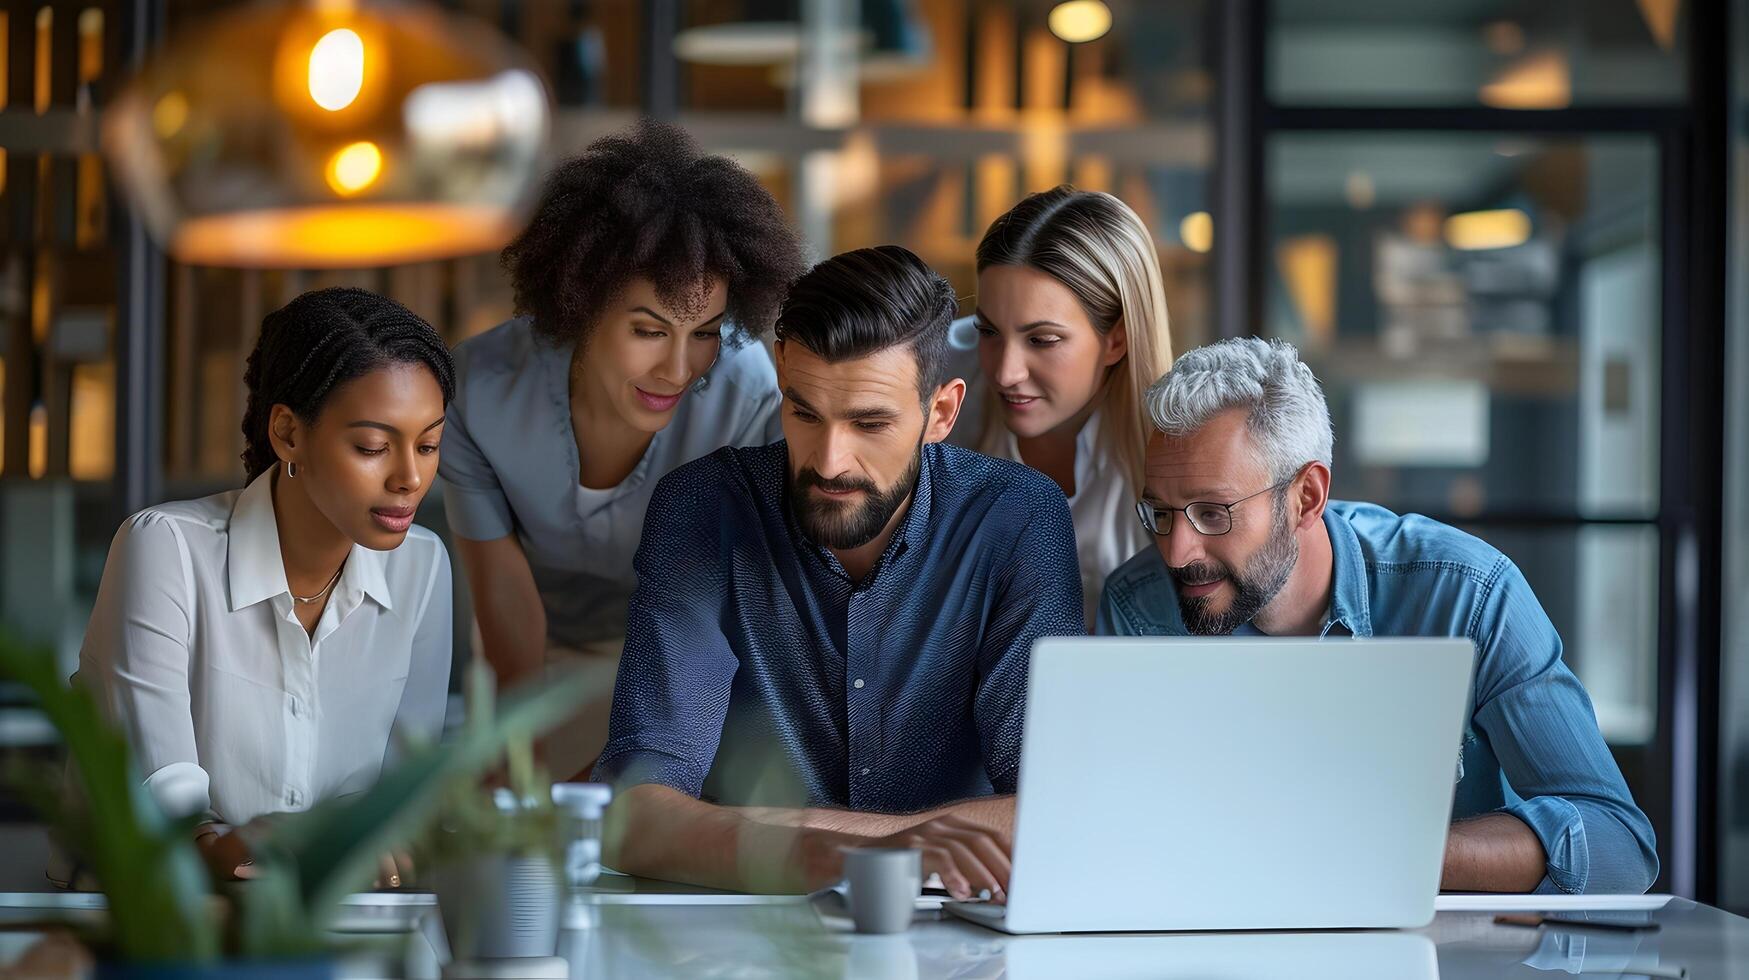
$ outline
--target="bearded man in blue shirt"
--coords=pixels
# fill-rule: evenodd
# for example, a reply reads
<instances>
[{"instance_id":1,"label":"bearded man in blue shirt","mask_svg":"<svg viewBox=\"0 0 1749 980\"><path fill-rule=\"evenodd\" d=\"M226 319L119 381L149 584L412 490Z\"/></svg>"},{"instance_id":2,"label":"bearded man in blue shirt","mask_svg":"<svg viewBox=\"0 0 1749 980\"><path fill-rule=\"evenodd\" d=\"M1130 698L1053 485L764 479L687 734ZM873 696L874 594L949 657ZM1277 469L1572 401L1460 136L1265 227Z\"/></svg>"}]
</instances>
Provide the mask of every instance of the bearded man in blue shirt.
<instances>
[{"instance_id":1,"label":"bearded man in blue shirt","mask_svg":"<svg viewBox=\"0 0 1749 980\"><path fill-rule=\"evenodd\" d=\"M1659 875L1652 827L1633 799L1599 731L1589 697L1562 659L1562 641L1516 565L1472 535L1417 515L1400 516L1372 504L1329 500L1333 429L1320 383L1289 344L1245 337L1184 353L1147 394L1146 409L1156 430L1148 446L1144 494L1136 514L1157 541L1110 574L1101 598L1097 632L1122 635L1467 636L1477 651L1470 712L1456 769L1458 782L1441 886L1448 891L1640 893Z\"/></svg>"},{"instance_id":2,"label":"bearded man in blue shirt","mask_svg":"<svg viewBox=\"0 0 1749 980\"><path fill-rule=\"evenodd\" d=\"M647 876L743 890L811 890L839 879L845 845L920 847L924 874L936 873L958 898L987 891L1000 900L1006 886L1028 662L1033 639L1085 630L1071 516L1060 488L1033 469L946 444L966 386L950 374L944 346L957 302L950 284L903 247L885 246L846 253L819 264L793 285L778 317L776 354L784 440L762 448L721 450L671 472L654 491L645 522L606 748L595 772L623 787L603 846L613 868Z\"/></svg>"}]
</instances>

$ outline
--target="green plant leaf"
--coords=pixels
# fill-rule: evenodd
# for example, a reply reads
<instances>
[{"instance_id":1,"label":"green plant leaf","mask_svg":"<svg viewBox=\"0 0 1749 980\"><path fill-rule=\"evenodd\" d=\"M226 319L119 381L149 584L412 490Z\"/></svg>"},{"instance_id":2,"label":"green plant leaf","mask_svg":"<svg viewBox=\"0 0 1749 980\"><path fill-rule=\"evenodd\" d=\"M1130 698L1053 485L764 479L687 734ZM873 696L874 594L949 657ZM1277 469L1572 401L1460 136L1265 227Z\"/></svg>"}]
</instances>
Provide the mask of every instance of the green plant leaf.
<instances>
[{"instance_id":1,"label":"green plant leaf","mask_svg":"<svg viewBox=\"0 0 1749 980\"><path fill-rule=\"evenodd\" d=\"M109 902L107 939L116 954L128 960L204 962L217 958L221 944L205 870L189 832L191 822L167 818L144 788L123 735L106 719L89 690L62 684L52 653L29 649L0 634L0 672L29 688L66 745L71 762L67 800L49 786L38 784L28 792L68 846L103 887Z\"/></svg>"},{"instance_id":2,"label":"green plant leaf","mask_svg":"<svg viewBox=\"0 0 1749 980\"><path fill-rule=\"evenodd\" d=\"M378 856L413 839L428 823L448 791L475 780L500 760L507 744L531 739L565 718L602 686L599 678L580 672L525 687L478 713L451 743L415 748L366 791L276 819L256 846L257 879L229 889L234 911L226 930L191 833L196 818L168 819L145 788L123 735L107 720L89 690L62 684L50 654L25 649L0 634L0 675L18 680L34 693L69 749L69 793L61 794L40 774L23 788L100 883L109 904L107 941L114 956L131 961L211 962L223 953L264 958L307 956L329 945L324 932L345 896L371 881Z\"/></svg>"},{"instance_id":3,"label":"green plant leaf","mask_svg":"<svg viewBox=\"0 0 1749 980\"><path fill-rule=\"evenodd\" d=\"M227 886L234 910L228 946L239 955L255 959L301 959L321 955L328 946L327 938L312 918L300 891L295 869L283 864L257 861L257 877Z\"/></svg>"}]
</instances>

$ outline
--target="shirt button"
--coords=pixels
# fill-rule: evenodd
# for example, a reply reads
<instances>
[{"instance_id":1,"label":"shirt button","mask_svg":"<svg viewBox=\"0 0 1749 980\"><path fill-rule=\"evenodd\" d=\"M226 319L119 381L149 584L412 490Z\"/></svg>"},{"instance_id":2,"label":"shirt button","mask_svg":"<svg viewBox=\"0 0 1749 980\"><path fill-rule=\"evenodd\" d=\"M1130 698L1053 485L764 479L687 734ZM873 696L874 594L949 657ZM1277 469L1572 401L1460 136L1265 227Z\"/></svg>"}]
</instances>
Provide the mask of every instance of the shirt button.
<instances>
[{"instance_id":1,"label":"shirt button","mask_svg":"<svg viewBox=\"0 0 1749 980\"><path fill-rule=\"evenodd\" d=\"M853 684L854 688L859 689L864 688L864 680L860 678L855 679Z\"/></svg>"},{"instance_id":2,"label":"shirt button","mask_svg":"<svg viewBox=\"0 0 1749 980\"><path fill-rule=\"evenodd\" d=\"M286 794L286 803L291 806L300 806L303 798L300 792L294 789L289 789Z\"/></svg>"},{"instance_id":3,"label":"shirt button","mask_svg":"<svg viewBox=\"0 0 1749 980\"><path fill-rule=\"evenodd\" d=\"M290 696L290 712L293 717L299 717L301 712L300 700L295 696Z\"/></svg>"}]
</instances>

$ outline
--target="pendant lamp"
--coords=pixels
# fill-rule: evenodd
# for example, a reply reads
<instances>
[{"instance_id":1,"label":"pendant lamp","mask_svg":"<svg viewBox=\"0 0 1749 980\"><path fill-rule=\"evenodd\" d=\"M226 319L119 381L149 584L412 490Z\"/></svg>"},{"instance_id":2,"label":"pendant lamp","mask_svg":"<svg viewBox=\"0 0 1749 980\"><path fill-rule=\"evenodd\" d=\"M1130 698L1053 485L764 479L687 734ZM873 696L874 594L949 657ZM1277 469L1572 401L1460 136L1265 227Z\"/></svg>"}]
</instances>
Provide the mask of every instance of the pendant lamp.
<instances>
[{"instance_id":1,"label":"pendant lamp","mask_svg":"<svg viewBox=\"0 0 1749 980\"><path fill-rule=\"evenodd\" d=\"M153 236L178 260L192 264L248 267L335 268L383 266L497 250L517 231L539 176L551 123L547 88L522 52L486 24L455 17L428 4L379 0L308 0L251 4L176 37L127 82L103 118L103 148L123 190Z\"/></svg>"}]
</instances>

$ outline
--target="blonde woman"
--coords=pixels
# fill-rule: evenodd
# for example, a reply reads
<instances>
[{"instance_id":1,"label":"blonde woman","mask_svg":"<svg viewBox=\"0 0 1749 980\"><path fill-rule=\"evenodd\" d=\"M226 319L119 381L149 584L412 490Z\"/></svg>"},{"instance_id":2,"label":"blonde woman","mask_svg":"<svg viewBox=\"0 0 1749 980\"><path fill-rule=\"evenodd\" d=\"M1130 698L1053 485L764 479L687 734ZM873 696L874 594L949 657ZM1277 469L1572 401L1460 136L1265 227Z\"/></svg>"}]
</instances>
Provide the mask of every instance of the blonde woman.
<instances>
[{"instance_id":1,"label":"blonde woman","mask_svg":"<svg viewBox=\"0 0 1749 980\"><path fill-rule=\"evenodd\" d=\"M1067 495L1075 529L1087 621L1091 627L1105 575L1150 543L1132 513L1140 493L1145 442L1141 394L1170 367L1172 355L1162 278L1151 236L1135 212L1113 195L1063 186L1025 198L991 225L978 246L975 338L960 330L960 348L976 347L981 392L966 401L975 410L956 427L955 441L995 456L1019 460L1051 477Z\"/></svg>"}]
</instances>

